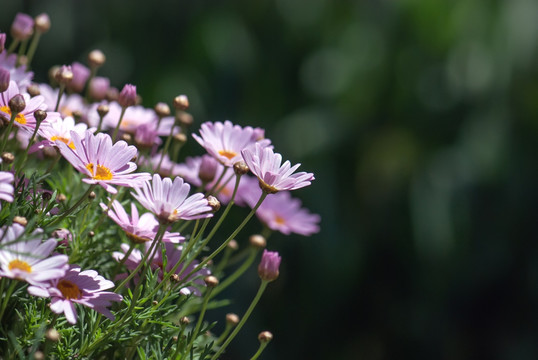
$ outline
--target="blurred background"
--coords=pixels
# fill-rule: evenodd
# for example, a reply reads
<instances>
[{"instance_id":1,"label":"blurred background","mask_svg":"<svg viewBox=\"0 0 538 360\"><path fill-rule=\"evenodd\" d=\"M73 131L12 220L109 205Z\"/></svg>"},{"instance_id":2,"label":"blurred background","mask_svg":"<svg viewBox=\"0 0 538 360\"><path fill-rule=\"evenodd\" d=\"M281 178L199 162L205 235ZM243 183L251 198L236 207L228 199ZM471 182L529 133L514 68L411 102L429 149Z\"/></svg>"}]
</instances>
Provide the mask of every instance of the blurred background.
<instances>
[{"instance_id":1,"label":"blurred background","mask_svg":"<svg viewBox=\"0 0 538 360\"><path fill-rule=\"evenodd\" d=\"M85 60L89 51L99 47L107 56L107 64L99 71L120 88L126 83L136 84L147 108L183 93L189 96L196 132L201 122L230 120L236 124L262 127L283 157L316 174L313 185L295 192L307 208L322 216L321 232L311 237L272 235L268 248L282 253L281 277L269 286L260 306L223 359L247 359L258 349L257 333L267 329L275 334L262 359L538 359L538 140L538 2L534 0L360 0L158 1L59 1L1 1L0 30L7 31L18 10L34 16L46 11L52 19L52 30L43 37L33 65L37 81L46 81L46 71L53 65ZM214 332L220 332L225 312L243 313L254 295L259 281L254 271L227 295L235 300L228 308L207 315L221 322ZM202 154L201 148L191 142L190 151Z\"/></svg>"}]
</instances>

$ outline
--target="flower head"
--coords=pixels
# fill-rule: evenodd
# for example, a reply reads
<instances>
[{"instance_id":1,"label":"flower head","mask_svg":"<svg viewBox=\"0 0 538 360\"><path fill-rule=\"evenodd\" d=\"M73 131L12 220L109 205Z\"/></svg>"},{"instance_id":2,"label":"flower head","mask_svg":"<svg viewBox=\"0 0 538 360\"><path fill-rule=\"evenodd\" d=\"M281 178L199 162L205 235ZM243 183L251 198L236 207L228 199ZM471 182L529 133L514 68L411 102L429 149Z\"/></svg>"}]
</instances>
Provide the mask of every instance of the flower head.
<instances>
[{"instance_id":1,"label":"flower head","mask_svg":"<svg viewBox=\"0 0 538 360\"><path fill-rule=\"evenodd\" d=\"M237 161L242 160L241 155L241 151L247 147L257 142L260 135L260 129L256 130L248 126L244 128L238 125L234 125L229 121L225 121L224 123L220 122L211 123L207 122L201 125L200 136L193 134L193 136L205 149L211 155L225 166L231 167ZM265 139L260 141L261 146L268 146L271 142Z\"/></svg>"},{"instance_id":2,"label":"flower head","mask_svg":"<svg viewBox=\"0 0 538 360\"><path fill-rule=\"evenodd\" d=\"M312 180L314 180L314 175L311 173L302 172L294 174L295 170L301 165L297 164L292 167L289 161L282 163L282 157L279 153L274 153L272 149L268 147L263 147L258 144L254 145L242 151L243 158L252 173L258 177L260 188L267 193L275 193L284 190L295 190L310 185Z\"/></svg>"},{"instance_id":3,"label":"flower head","mask_svg":"<svg viewBox=\"0 0 538 360\"><path fill-rule=\"evenodd\" d=\"M263 281L273 281L277 279L279 275L279 269L281 258L277 252L272 252L265 249L264 250L261 261L258 267L258 273L260 277Z\"/></svg>"},{"instance_id":4,"label":"flower head","mask_svg":"<svg viewBox=\"0 0 538 360\"><path fill-rule=\"evenodd\" d=\"M134 106L136 103L137 94L136 91L136 86L131 84L126 84L123 88L121 92L119 93L118 102L119 103L121 107L126 108L130 106Z\"/></svg>"},{"instance_id":5,"label":"flower head","mask_svg":"<svg viewBox=\"0 0 538 360\"><path fill-rule=\"evenodd\" d=\"M33 72L26 72L26 65L22 64L20 66L17 62L17 54L8 54L7 51L1 52L0 50L0 68L7 69L10 73L10 80L15 81L19 88L25 90L30 83L33 77Z\"/></svg>"},{"instance_id":6,"label":"flower head","mask_svg":"<svg viewBox=\"0 0 538 360\"><path fill-rule=\"evenodd\" d=\"M114 193L118 192L112 185L131 187L141 186L143 182L150 179L149 173L133 173L137 167L134 163L130 161L137 153L137 149L133 146L129 146L125 141L118 141L113 146L111 136L101 133L94 135L91 130L87 130L83 139L79 134L74 131L70 132L74 148L57 139L56 143L62 155L80 172L89 177L82 180L90 184L98 184L105 188L108 192Z\"/></svg>"},{"instance_id":7,"label":"flower head","mask_svg":"<svg viewBox=\"0 0 538 360\"><path fill-rule=\"evenodd\" d=\"M59 255L49 256L55 248L58 242L54 239L49 239L44 242L41 240L40 229L35 231L28 240L22 239L25 231L24 227L16 223L9 227L0 229L0 238L2 238L0 250L0 276L22 280L34 285L38 285L47 281L58 278L64 275L68 267L67 262L69 258L65 255Z\"/></svg>"},{"instance_id":8,"label":"flower head","mask_svg":"<svg viewBox=\"0 0 538 360\"><path fill-rule=\"evenodd\" d=\"M38 134L45 140L32 146L29 152L33 152L43 148L46 146L52 146L57 147L56 141L60 141L68 145L72 149L76 148L71 137L71 131L75 132L80 136L84 136L85 132L87 129L87 125L83 123L76 124L73 118L69 116L63 119L59 117L51 121L44 123L38 130Z\"/></svg>"},{"instance_id":9,"label":"flower head","mask_svg":"<svg viewBox=\"0 0 538 360\"><path fill-rule=\"evenodd\" d=\"M14 198L14 188L12 184L14 180L14 174L10 172L0 171L0 199L4 200L8 202L13 202ZM1 205L0 208L1 210Z\"/></svg>"},{"instance_id":10,"label":"flower head","mask_svg":"<svg viewBox=\"0 0 538 360\"><path fill-rule=\"evenodd\" d=\"M51 297L51 303L50 308L54 313L59 314L64 313L68 322L72 324L76 324L77 318L77 313L74 304L77 303L89 307L113 320L114 316L108 308L114 302L122 301L122 296L113 292L103 291L114 287L114 283L102 277L95 270L89 270L81 271L80 267L72 266L61 278L52 280L47 284L43 284L39 286L30 286L27 291L34 296L47 297Z\"/></svg>"},{"instance_id":11,"label":"flower head","mask_svg":"<svg viewBox=\"0 0 538 360\"><path fill-rule=\"evenodd\" d=\"M17 13L13 22L11 26L11 35L16 39L20 41L26 40L30 38L33 33L34 27L34 21L32 17L26 14L22 13Z\"/></svg>"},{"instance_id":12,"label":"flower head","mask_svg":"<svg viewBox=\"0 0 538 360\"><path fill-rule=\"evenodd\" d=\"M158 174L153 174L153 182L147 181L140 188L136 188L133 196L147 209L155 214L160 221L165 223L175 221L179 219L189 220L212 217L212 209L209 205L203 194L199 193L188 196L190 189L190 185L184 182L182 178L176 177L173 182L170 178L166 178L162 179Z\"/></svg>"}]
</instances>

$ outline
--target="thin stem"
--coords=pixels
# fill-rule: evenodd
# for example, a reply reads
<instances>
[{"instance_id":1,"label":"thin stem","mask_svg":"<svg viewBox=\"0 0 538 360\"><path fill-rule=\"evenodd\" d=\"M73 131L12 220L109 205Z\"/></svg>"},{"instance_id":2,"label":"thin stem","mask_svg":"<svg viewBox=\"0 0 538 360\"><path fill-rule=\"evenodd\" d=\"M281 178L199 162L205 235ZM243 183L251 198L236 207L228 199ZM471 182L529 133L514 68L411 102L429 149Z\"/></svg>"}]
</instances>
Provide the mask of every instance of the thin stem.
<instances>
[{"instance_id":1,"label":"thin stem","mask_svg":"<svg viewBox=\"0 0 538 360\"><path fill-rule=\"evenodd\" d=\"M47 226L49 226L62 220L68 216L72 213L86 200L87 200L89 195L93 190L96 186L96 184L91 184L87 191L84 194L72 207L67 210L60 216L48 223Z\"/></svg>"},{"instance_id":2,"label":"thin stem","mask_svg":"<svg viewBox=\"0 0 538 360\"><path fill-rule=\"evenodd\" d=\"M256 352L250 360L257 360L258 358L264 350L265 349L269 342L263 341L265 342L261 342L257 352Z\"/></svg>"},{"instance_id":3,"label":"thin stem","mask_svg":"<svg viewBox=\"0 0 538 360\"><path fill-rule=\"evenodd\" d=\"M65 86L64 84L60 84L59 93L58 91L58 96L55 108L55 110L53 111L57 112L59 108L59 106L61 99L62 96L65 91Z\"/></svg>"},{"instance_id":4,"label":"thin stem","mask_svg":"<svg viewBox=\"0 0 538 360\"><path fill-rule=\"evenodd\" d=\"M9 133L10 135L16 116L19 114L11 112L13 113L11 113L10 121L6 130L4 134L4 136L1 147L0 148L0 154L4 152L4 150L9 138Z\"/></svg>"},{"instance_id":5,"label":"thin stem","mask_svg":"<svg viewBox=\"0 0 538 360\"><path fill-rule=\"evenodd\" d=\"M13 280L11 280L11 283L8 289L7 290L3 300L1 309L0 310L0 320L2 319L5 311L7 307L8 303L11 298L11 296L13 293L17 284L17 281Z\"/></svg>"},{"instance_id":6,"label":"thin stem","mask_svg":"<svg viewBox=\"0 0 538 360\"><path fill-rule=\"evenodd\" d=\"M174 122L171 127L170 133L166 140L165 145L162 152L158 165L155 171L155 173L159 173L165 154L167 153L172 140L175 122Z\"/></svg>"},{"instance_id":7,"label":"thin stem","mask_svg":"<svg viewBox=\"0 0 538 360\"><path fill-rule=\"evenodd\" d=\"M194 330L193 330L190 341L185 350L183 353L186 357L190 351L193 345L195 340L199 333L201 325L203 321L204 316L207 309L207 305L211 297L211 293L213 289L213 287L209 287L206 292L204 298L202 306L198 320Z\"/></svg>"},{"instance_id":8,"label":"thin stem","mask_svg":"<svg viewBox=\"0 0 538 360\"><path fill-rule=\"evenodd\" d=\"M37 123L36 121L36 126L29 141L25 151L23 154L23 157L16 172L17 172L23 168L27 160L28 152L35 138L38 131L39 127L41 123L39 120Z\"/></svg>"},{"instance_id":9,"label":"thin stem","mask_svg":"<svg viewBox=\"0 0 538 360\"><path fill-rule=\"evenodd\" d=\"M113 133L112 138L115 143L117 135L117 134L119 130L122 120L124 116L125 112L127 108L126 107L122 107L122 111L121 112L120 117Z\"/></svg>"},{"instance_id":10,"label":"thin stem","mask_svg":"<svg viewBox=\"0 0 538 360\"><path fill-rule=\"evenodd\" d=\"M21 41L17 39L13 39L13 40L8 49L8 54L11 54L13 52L20 42Z\"/></svg>"},{"instance_id":11,"label":"thin stem","mask_svg":"<svg viewBox=\"0 0 538 360\"><path fill-rule=\"evenodd\" d=\"M234 329L233 331L223 344L218 351L210 360L215 360L219 357L241 329L248 319L252 312L255 307L259 301L269 281L262 280L260 286L256 295L251 303L249 307L241 319L239 323Z\"/></svg>"},{"instance_id":12,"label":"thin stem","mask_svg":"<svg viewBox=\"0 0 538 360\"><path fill-rule=\"evenodd\" d=\"M211 195L215 190L218 186L224 177L229 168L227 167L225 167L221 174L215 183L209 191L207 191L205 195Z\"/></svg>"},{"instance_id":13,"label":"thin stem","mask_svg":"<svg viewBox=\"0 0 538 360\"><path fill-rule=\"evenodd\" d=\"M28 49L27 56L27 67L29 70L31 62L33 58L39 42L41 35L40 31L35 31L35 33L30 44L29 51Z\"/></svg>"}]
</instances>

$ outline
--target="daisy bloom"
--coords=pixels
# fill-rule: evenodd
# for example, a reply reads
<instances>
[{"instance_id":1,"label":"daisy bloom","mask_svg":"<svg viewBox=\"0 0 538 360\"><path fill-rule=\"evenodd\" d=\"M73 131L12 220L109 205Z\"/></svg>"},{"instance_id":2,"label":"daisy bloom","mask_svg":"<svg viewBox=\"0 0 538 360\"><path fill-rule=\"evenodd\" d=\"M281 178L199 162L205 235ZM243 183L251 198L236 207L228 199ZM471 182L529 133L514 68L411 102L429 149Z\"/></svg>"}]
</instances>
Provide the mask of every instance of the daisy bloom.
<instances>
[{"instance_id":1,"label":"daisy bloom","mask_svg":"<svg viewBox=\"0 0 538 360\"><path fill-rule=\"evenodd\" d=\"M56 144L59 148L60 152L78 171L88 176L83 181L90 184L99 184L107 191L114 194L118 192L112 185L131 187L141 186L143 182L150 179L150 173L133 173L137 167L134 163L130 161L137 153L137 149L133 146L129 146L125 141L118 141L113 146L111 136L101 133L94 135L91 130L87 130L83 139L75 130L70 132L74 148L60 140L56 140Z\"/></svg>"},{"instance_id":2,"label":"daisy bloom","mask_svg":"<svg viewBox=\"0 0 538 360\"><path fill-rule=\"evenodd\" d=\"M102 203L100 205L103 210L107 211L107 215L117 224L123 229L129 239L136 243L142 243L154 240L155 236L157 235L159 224L152 213L146 213L139 217L138 211L134 203L131 203L131 216L129 216L119 201L115 200L112 204L112 208L108 209L106 204ZM177 232L170 233L172 232L165 231L162 241L164 242L179 243L186 239Z\"/></svg>"},{"instance_id":3,"label":"daisy bloom","mask_svg":"<svg viewBox=\"0 0 538 360\"><path fill-rule=\"evenodd\" d=\"M114 320L114 316L108 308L114 302L122 301L122 296L113 292L103 291L114 287L114 283L102 277L95 270L89 270L81 271L80 267L76 266L72 266L63 277L39 286L30 286L27 291L32 295L42 297L51 297L50 309L57 314L63 313L69 323L76 324L77 320L77 314L74 303L77 303L89 307L102 314L111 320Z\"/></svg>"},{"instance_id":4,"label":"daisy bloom","mask_svg":"<svg viewBox=\"0 0 538 360\"><path fill-rule=\"evenodd\" d=\"M61 115L63 117L73 116L75 113L84 114L87 112L87 106L84 101L83 97L78 94L66 94L64 93L61 98L59 104L58 111ZM54 110L55 108L59 93L59 89L53 89L50 85L46 84L39 84L40 94L43 96L45 104L47 105L47 109Z\"/></svg>"},{"instance_id":5,"label":"daisy bloom","mask_svg":"<svg viewBox=\"0 0 538 360\"><path fill-rule=\"evenodd\" d=\"M17 66L17 54L8 54L6 50L0 53L0 68L4 68L10 72L10 79L16 83L20 89L25 90L31 82L33 77L33 72L26 72L26 65L21 65Z\"/></svg>"},{"instance_id":6,"label":"daisy bloom","mask_svg":"<svg viewBox=\"0 0 538 360\"><path fill-rule=\"evenodd\" d=\"M262 129L254 129L249 126L243 128L238 125L234 125L228 120L223 123L219 122L212 123L208 122L201 124L200 136L193 134L193 137L197 140L199 144L205 148L207 152L225 166L230 167L237 161L242 160L241 151L247 147L258 142L263 146L268 146L271 142L266 139L258 141L260 136L264 133Z\"/></svg>"},{"instance_id":7,"label":"daisy bloom","mask_svg":"<svg viewBox=\"0 0 538 360\"><path fill-rule=\"evenodd\" d=\"M206 268L202 268L192 275L185 282L189 281L193 284L183 288L179 291L184 295L194 294L200 297L201 293L197 287L206 285L202 279L206 276L210 275L210 271ZM169 243L164 243L165 251L166 267L164 270L169 273L180 260L182 252L182 247L177 247L173 244ZM131 271L136 269L144 257L144 253L135 248L124 262L127 269ZM159 281L162 281L164 275L163 271L164 263L162 251L157 251L153 259L149 260L151 269L154 271L160 268L159 277ZM193 260L185 270L183 270L183 264L179 265L175 272L177 274L182 273L179 279L184 280L186 275L190 273L199 263L197 260ZM126 244L121 245L122 252L114 252L113 256L118 262L122 261L126 254L129 250L130 246ZM145 252L149 251L151 244L146 242L145 247ZM140 279L135 277L135 283Z\"/></svg>"},{"instance_id":8,"label":"daisy bloom","mask_svg":"<svg viewBox=\"0 0 538 360\"><path fill-rule=\"evenodd\" d=\"M144 207L156 215L159 220L163 223L173 222L179 219L189 220L212 217L212 210L203 194L197 193L189 197L190 185L184 182L182 178L176 177L173 182L170 178L166 178L162 179L158 174L153 174L153 182L147 181L139 188L135 188L133 195Z\"/></svg>"},{"instance_id":9,"label":"daisy bloom","mask_svg":"<svg viewBox=\"0 0 538 360\"><path fill-rule=\"evenodd\" d=\"M44 148L46 146L52 147L52 146L56 147L56 141L60 141L68 145L72 149L76 148L71 138L71 131L77 132L76 133L83 137L87 129L87 125L83 123L76 124L72 117L69 116L64 119L58 118L44 124L38 129L38 134L46 140L32 145L29 151L31 153Z\"/></svg>"},{"instance_id":10,"label":"daisy bloom","mask_svg":"<svg viewBox=\"0 0 538 360\"><path fill-rule=\"evenodd\" d=\"M65 255L59 255L49 256L55 248L58 242L54 239L49 239L44 242L41 239L40 228L32 234L30 239L21 239L25 231L24 227L16 223L9 227L0 229L0 238L2 239L0 243L0 276L25 281L33 285L38 285L47 281L59 278L63 276L68 268L67 262L69 258Z\"/></svg>"},{"instance_id":11,"label":"daisy bloom","mask_svg":"<svg viewBox=\"0 0 538 360\"><path fill-rule=\"evenodd\" d=\"M265 192L271 194L284 190L295 190L310 185L312 180L314 180L314 175L311 173L302 172L294 174L295 170L301 165L297 164L292 167L289 161L282 163L282 157L279 153L274 153L272 149L268 147L262 147L259 143L254 145L242 151L243 158L252 173L258 177L260 188Z\"/></svg>"},{"instance_id":12,"label":"daisy bloom","mask_svg":"<svg viewBox=\"0 0 538 360\"><path fill-rule=\"evenodd\" d=\"M0 199L4 200L8 202L13 202L14 198L14 188L12 184L14 180L14 174L10 172L0 171ZM1 210L1 206L0 204L0 208Z\"/></svg>"}]
</instances>

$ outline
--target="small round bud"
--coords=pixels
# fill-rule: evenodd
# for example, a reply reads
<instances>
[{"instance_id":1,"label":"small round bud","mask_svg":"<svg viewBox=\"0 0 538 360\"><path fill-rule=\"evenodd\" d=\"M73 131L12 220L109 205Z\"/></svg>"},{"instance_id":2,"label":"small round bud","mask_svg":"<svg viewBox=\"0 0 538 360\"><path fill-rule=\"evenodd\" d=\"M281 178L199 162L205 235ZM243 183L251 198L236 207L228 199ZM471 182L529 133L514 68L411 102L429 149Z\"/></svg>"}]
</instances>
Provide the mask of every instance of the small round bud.
<instances>
[{"instance_id":1,"label":"small round bud","mask_svg":"<svg viewBox=\"0 0 538 360\"><path fill-rule=\"evenodd\" d=\"M51 67L48 72L48 75L51 83L57 83L56 78L57 77L60 70L60 66L56 65L52 67Z\"/></svg>"},{"instance_id":2,"label":"small round bud","mask_svg":"<svg viewBox=\"0 0 538 360\"><path fill-rule=\"evenodd\" d=\"M234 251L238 250L239 247L237 241L234 239L232 239L232 241L231 239L227 245L228 248Z\"/></svg>"},{"instance_id":3,"label":"small round bud","mask_svg":"<svg viewBox=\"0 0 538 360\"><path fill-rule=\"evenodd\" d=\"M3 152L1 156L2 160L5 164L9 164L13 163L13 162L15 158L13 154L8 152Z\"/></svg>"},{"instance_id":4,"label":"small round bud","mask_svg":"<svg viewBox=\"0 0 538 360\"><path fill-rule=\"evenodd\" d=\"M209 155L203 155L199 169L198 176L202 182L207 183L211 182L216 176L217 169L219 165L216 159Z\"/></svg>"},{"instance_id":5,"label":"small round bud","mask_svg":"<svg viewBox=\"0 0 538 360\"><path fill-rule=\"evenodd\" d=\"M66 195L60 193L60 194L57 195L56 200L59 202L63 202L67 200L67 199Z\"/></svg>"},{"instance_id":6,"label":"small round bud","mask_svg":"<svg viewBox=\"0 0 538 360\"><path fill-rule=\"evenodd\" d=\"M92 238L95 236L95 232L94 231L90 231L88 234L89 237Z\"/></svg>"},{"instance_id":7,"label":"small round bud","mask_svg":"<svg viewBox=\"0 0 538 360\"><path fill-rule=\"evenodd\" d=\"M235 162L233 166L234 172L237 175L244 175L248 173L249 171L249 169L247 165L244 161L240 160L240 161Z\"/></svg>"},{"instance_id":8,"label":"small round bud","mask_svg":"<svg viewBox=\"0 0 538 360\"><path fill-rule=\"evenodd\" d=\"M226 315L226 323L232 326L236 326L239 323L240 319L238 315L234 313L229 313L227 314Z\"/></svg>"},{"instance_id":9,"label":"small round bud","mask_svg":"<svg viewBox=\"0 0 538 360\"><path fill-rule=\"evenodd\" d=\"M179 275L174 273L175 274L172 274L170 278L172 282L178 283L180 280L180 279Z\"/></svg>"},{"instance_id":10,"label":"small round bud","mask_svg":"<svg viewBox=\"0 0 538 360\"><path fill-rule=\"evenodd\" d=\"M117 100L121 107L125 108L136 105L137 95L136 90L136 86L131 84L126 84L121 91L118 96L118 100Z\"/></svg>"},{"instance_id":11,"label":"small round bud","mask_svg":"<svg viewBox=\"0 0 538 360\"><path fill-rule=\"evenodd\" d=\"M107 115L110 109L108 105L106 104L101 104L97 107L97 111L100 117L103 117Z\"/></svg>"},{"instance_id":12,"label":"small round bud","mask_svg":"<svg viewBox=\"0 0 538 360\"><path fill-rule=\"evenodd\" d=\"M60 339L60 334L57 330L53 328L50 328L46 331L45 336L46 338L51 341L56 342Z\"/></svg>"},{"instance_id":13,"label":"small round bud","mask_svg":"<svg viewBox=\"0 0 538 360\"><path fill-rule=\"evenodd\" d=\"M213 275L209 275L204 278L204 281L207 287L211 288L216 287L219 283L218 279L214 276Z\"/></svg>"},{"instance_id":14,"label":"small round bud","mask_svg":"<svg viewBox=\"0 0 538 360\"><path fill-rule=\"evenodd\" d=\"M158 117L162 118L170 115L170 110L169 106L166 103L160 102L155 105L154 110Z\"/></svg>"},{"instance_id":15,"label":"small round bud","mask_svg":"<svg viewBox=\"0 0 538 360\"><path fill-rule=\"evenodd\" d=\"M273 334L271 332L267 331L263 331L258 335L258 339L260 342L261 343L266 343L270 342L273 338Z\"/></svg>"},{"instance_id":16,"label":"small round bud","mask_svg":"<svg viewBox=\"0 0 538 360\"><path fill-rule=\"evenodd\" d=\"M91 191L89 195L88 194L88 199L90 200L94 200L96 197L96 193L92 191Z\"/></svg>"},{"instance_id":17,"label":"small round bud","mask_svg":"<svg viewBox=\"0 0 538 360\"><path fill-rule=\"evenodd\" d=\"M191 114L184 112L180 112L182 113L176 114L177 121L180 123L181 126L187 127L192 125L193 121L193 117Z\"/></svg>"},{"instance_id":18,"label":"small round bud","mask_svg":"<svg viewBox=\"0 0 538 360\"><path fill-rule=\"evenodd\" d=\"M207 260L207 257L203 257L202 260L207 263L205 264L208 266L212 266L213 264L213 260L211 259Z\"/></svg>"},{"instance_id":19,"label":"small round bud","mask_svg":"<svg viewBox=\"0 0 538 360\"><path fill-rule=\"evenodd\" d=\"M40 92L39 85L35 83L31 83L27 88L27 91L30 96L33 97L37 96L41 94Z\"/></svg>"},{"instance_id":20,"label":"small round bud","mask_svg":"<svg viewBox=\"0 0 538 360\"><path fill-rule=\"evenodd\" d=\"M249 237L249 241L250 245L256 248L260 249L264 249L266 246L267 245L265 237L259 234L255 234Z\"/></svg>"},{"instance_id":21,"label":"small round bud","mask_svg":"<svg viewBox=\"0 0 538 360\"><path fill-rule=\"evenodd\" d=\"M34 19L30 16L26 14L22 13L17 13L13 22L11 26L10 30L12 37L20 41L28 40L32 35L34 31Z\"/></svg>"},{"instance_id":22,"label":"small round bud","mask_svg":"<svg viewBox=\"0 0 538 360\"><path fill-rule=\"evenodd\" d=\"M174 335L172 338L173 341L176 342L178 341L178 336Z\"/></svg>"},{"instance_id":23,"label":"small round bud","mask_svg":"<svg viewBox=\"0 0 538 360\"><path fill-rule=\"evenodd\" d=\"M2 53L3 52L5 48L5 44L7 36L6 33L0 33L0 53Z\"/></svg>"},{"instance_id":24,"label":"small round bud","mask_svg":"<svg viewBox=\"0 0 538 360\"><path fill-rule=\"evenodd\" d=\"M105 77L95 76L97 77L92 78L89 84L89 94L91 98L95 100L100 101L106 98L107 92L110 87L110 80Z\"/></svg>"},{"instance_id":25,"label":"small round bud","mask_svg":"<svg viewBox=\"0 0 538 360\"><path fill-rule=\"evenodd\" d=\"M106 99L110 102L115 101L118 99L119 95L119 91L118 89L114 87L111 87L107 90L106 95Z\"/></svg>"},{"instance_id":26,"label":"small round bud","mask_svg":"<svg viewBox=\"0 0 538 360\"><path fill-rule=\"evenodd\" d=\"M263 253L262 258L258 267L258 274L260 278L264 281L269 281L267 282L273 281L277 279L279 275L279 269L281 258L277 252L269 251L265 249Z\"/></svg>"},{"instance_id":27,"label":"small round bud","mask_svg":"<svg viewBox=\"0 0 538 360\"><path fill-rule=\"evenodd\" d=\"M17 114L21 112L25 109L26 105L24 98L21 94L17 94L10 99L8 103L10 109L12 114Z\"/></svg>"},{"instance_id":28,"label":"small round bud","mask_svg":"<svg viewBox=\"0 0 538 360\"><path fill-rule=\"evenodd\" d=\"M10 72L9 70L2 67L0 67L0 93L5 92L9 87L9 85L11 77Z\"/></svg>"},{"instance_id":29,"label":"small round bud","mask_svg":"<svg viewBox=\"0 0 538 360\"><path fill-rule=\"evenodd\" d=\"M36 120L36 122L40 123L44 120L45 120L47 116L47 112L42 110L36 110L34 113L34 117Z\"/></svg>"},{"instance_id":30,"label":"small round bud","mask_svg":"<svg viewBox=\"0 0 538 360\"><path fill-rule=\"evenodd\" d=\"M185 95L178 95L180 96L176 96L173 101L174 108L178 110L184 110L188 109L189 105L189 101L187 96Z\"/></svg>"},{"instance_id":31,"label":"small round bud","mask_svg":"<svg viewBox=\"0 0 538 360\"><path fill-rule=\"evenodd\" d=\"M43 352L38 350L38 351L35 352L33 356L35 360L44 360L45 358L45 356Z\"/></svg>"},{"instance_id":32,"label":"small round bud","mask_svg":"<svg viewBox=\"0 0 538 360\"><path fill-rule=\"evenodd\" d=\"M70 65L62 65L58 71L55 76L55 80L60 84L65 85L71 82L73 79L74 74Z\"/></svg>"},{"instance_id":33,"label":"small round bud","mask_svg":"<svg viewBox=\"0 0 538 360\"><path fill-rule=\"evenodd\" d=\"M90 66L96 68L101 66L105 63L106 59L106 57L103 52L97 49L92 51L88 54L88 62Z\"/></svg>"},{"instance_id":34,"label":"small round bud","mask_svg":"<svg viewBox=\"0 0 538 360\"><path fill-rule=\"evenodd\" d=\"M152 304L154 306L156 306L160 303L158 301L154 300L153 299Z\"/></svg>"},{"instance_id":35,"label":"small round bud","mask_svg":"<svg viewBox=\"0 0 538 360\"><path fill-rule=\"evenodd\" d=\"M80 110L74 110L72 113L73 118L77 121L81 118L82 118L83 114Z\"/></svg>"},{"instance_id":36,"label":"small round bud","mask_svg":"<svg viewBox=\"0 0 538 360\"><path fill-rule=\"evenodd\" d=\"M186 316L184 316L180 318L180 324L185 325L189 325L190 323L190 321L188 317Z\"/></svg>"},{"instance_id":37,"label":"small round bud","mask_svg":"<svg viewBox=\"0 0 538 360\"><path fill-rule=\"evenodd\" d=\"M47 158L56 158L59 154L58 150L54 147L44 147L42 151L44 156Z\"/></svg>"},{"instance_id":38,"label":"small round bud","mask_svg":"<svg viewBox=\"0 0 538 360\"><path fill-rule=\"evenodd\" d=\"M121 139L128 143L131 143L133 139L132 138L131 134L127 133L123 133L121 137Z\"/></svg>"},{"instance_id":39,"label":"small round bud","mask_svg":"<svg viewBox=\"0 0 538 360\"><path fill-rule=\"evenodd\" d=\"M34 22L35 20L35 30L40 33L45 33L49 31L51 26L51 22L49 16L45 13L43 13L35 17Z\"/></svg>"},{"instance_id":40,"label":"small round bud","mask_svg":"<svg viewBox=\"0 0 538 360\"><path fill-rule=\"evenodd\" d=\"M42 199L45 201L49 201L52 197L52 193L48 191L44 191L43 193L42 191Z\"/></svg>"},{"instance_id":41,"label":"small round bud","mask_svg":"<svg viewBox=\"0 0 538 360\"><path fill-rule=\"evenodd\" d=\"M220 209L221 205L219 200L215 197L211 195L210 194L207 198L208 204L212 209L213 212L216 212Z\"/></svg>"},{"instance_id":42,"label":"small round bud","mask_svg":"<svg viewBox=\"0 0 538 360\"><path fill-rule=\"evenodd\" d=\"M21 216L15 216L13 219L13 223L16 223L20 225L25 226L29 223L28 222L26 218Z\"/></svg>"},{"instance_id":43,"label":"small round bud","mask_svg":"<svg viewBox=\"0 0 538 360\"><path fill-rule=\"evenodd\" d=\"M187 136L185 134L181 133L176 133L178 134L173 135L173 139L177 142L182 144L186 142L187 140Z\"/></svg>"}]
</instances>

